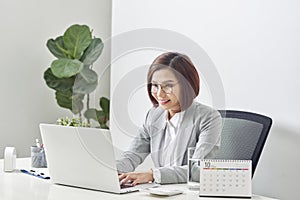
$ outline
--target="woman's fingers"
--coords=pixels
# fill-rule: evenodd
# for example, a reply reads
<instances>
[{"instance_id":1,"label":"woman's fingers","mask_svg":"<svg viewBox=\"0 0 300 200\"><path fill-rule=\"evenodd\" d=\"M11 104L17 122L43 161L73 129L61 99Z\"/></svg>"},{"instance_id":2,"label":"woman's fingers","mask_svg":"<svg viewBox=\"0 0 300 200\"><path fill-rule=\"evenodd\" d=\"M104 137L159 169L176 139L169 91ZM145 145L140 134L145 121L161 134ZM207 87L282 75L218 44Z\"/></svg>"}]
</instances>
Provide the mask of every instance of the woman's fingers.
<instances>
[{"instance_id":1,"label":"woman's fingers","mask_svg":"<svg viewBox=\"0 0 300 200\"><path fill-rule=\"evenodd\" d=\"M150 172L136 172L124 173L120 175L119 176L119 181L121 181L121 184L125 184L129 182L130 183L134 186L141 183L146 183L150 181L153 181L153 178L152 171Z\"/></svg>"},{"instance_id":2,"label":"woman's fingers","mask_svg":"<svg viewBox=\"0 0 300 200\"><path fill-rule=\"evenodd\" d=\"M132 181L132 177L129 175L128 175L122 180L122 184L126 184L127 182Z\"/></svg>"},{"instance_id":3,"label":"woman's fingers","mask_svg":"<svg viewBox=\"0 0 300 200\"><path fill-rule=\"evenodd\" d=\"M124 173L120 175L119 176L119 180L121 183L123 185L127 183L132 181L133 179L132 175L129 173Z\"/></svg>"},{"instance_id":4,"label":"woman's fingers","mask_svg":"<svg viewBox=\"0 0 300 200\"><path fill-rule=\"evenodd\" d=\"M120 181L124 179L126 177L125 174L120 174L118 175L119 181Z\"/></svg>"}]
</instances>

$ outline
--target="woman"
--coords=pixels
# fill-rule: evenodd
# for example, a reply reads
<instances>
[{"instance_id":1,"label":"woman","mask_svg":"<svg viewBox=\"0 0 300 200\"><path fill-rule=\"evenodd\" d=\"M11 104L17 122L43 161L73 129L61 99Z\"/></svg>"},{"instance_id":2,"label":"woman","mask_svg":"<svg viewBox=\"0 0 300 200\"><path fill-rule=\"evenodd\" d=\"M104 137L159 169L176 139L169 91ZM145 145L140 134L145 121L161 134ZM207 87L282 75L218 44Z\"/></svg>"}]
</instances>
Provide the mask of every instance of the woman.
<instances>
[{"instance_id":1,"label":"woman","mask_svg":"<svg viewBox=\"0 0 300 200\"><path fill-rule=\"evenodd\" d=\"M182 183L187 181L187 151L188 147L197 147L193 157L202 158L214 158L220 145L221 123L221 118L219 113L215 110L209 107L194 101L195 97L199 94L200 85L200 81L198 73L190 59L186 56L179 53L167 52L157 57L151 65L148 72L147 79L147 86L148 94L153 106L148 112L144 123L138 134L131 143L129 150L124 152L122 158L117 161L117 168L120 173L119 178L123 183L132 182L132 185L154 181L161 184L172 183ZM150 153L155 167L155 168L145 172L134 172L135 168L144 161L144 160Z\"/></svg>"}]
</instances>

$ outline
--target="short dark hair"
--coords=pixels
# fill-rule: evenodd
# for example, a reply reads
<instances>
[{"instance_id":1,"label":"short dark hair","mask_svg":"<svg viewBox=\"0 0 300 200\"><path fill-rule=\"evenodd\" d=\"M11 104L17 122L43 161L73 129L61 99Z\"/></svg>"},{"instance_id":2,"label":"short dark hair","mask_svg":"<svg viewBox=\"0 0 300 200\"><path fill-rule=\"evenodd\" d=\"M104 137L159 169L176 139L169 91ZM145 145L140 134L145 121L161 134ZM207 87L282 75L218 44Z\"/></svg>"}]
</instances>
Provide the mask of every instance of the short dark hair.
<instances>
[{"instance_id":1,"label":"short dark hair","mask_svg":"<svg viewBox=\"0 0 300 200\"><path fill-rule=\"evenodd\" d=\"M152 95L151 90L151 83L154 72L163 69L168 69L172 71L177 79L178 79L181 90L179 97L180 106L181 110L187 109L192 103L195 97L199 94L200 86L200 79L197 71L195 67L189 58L185 55L175 52L166 52L157 57L153 62L150 67L148 71L147 80L147 87L148 95L153 105L156 107L158 106L158 103Z\"/></svg>"}]
</instances>

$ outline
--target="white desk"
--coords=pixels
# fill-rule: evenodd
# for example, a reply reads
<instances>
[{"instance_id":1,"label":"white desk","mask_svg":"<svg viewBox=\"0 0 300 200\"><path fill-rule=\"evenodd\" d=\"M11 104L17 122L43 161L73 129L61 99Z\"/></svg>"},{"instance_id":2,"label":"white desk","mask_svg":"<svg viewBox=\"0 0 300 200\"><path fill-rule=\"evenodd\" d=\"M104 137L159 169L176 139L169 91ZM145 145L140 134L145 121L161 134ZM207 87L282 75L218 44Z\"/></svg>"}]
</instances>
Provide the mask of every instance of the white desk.
<instances>
[{"instance_id":1,"label":"white desk","mask_svg":"<svg viewBox=\"0 0 300 200\"><path fill-rule=\"evenodd\" d=\"M219 200L224 199L222 198L200 198L197 191L189 191L186 186L186 184L181 184L165 185L161 187L169 187L182 189L186 192L180 195L169 197L162 197L150 195L144 192L137 192L125 194L121 195L76 188L52 184L51 180L45 180L38 178L19 172L19 170L15 170L14 172L3 172L3 161L1 158L0 163L0 200L63 200L67 199L78 200L111 200L120 199L124 200L128 199L132 200L137 199L150 199L152 200L166 198L164 199L173 200ZM21 159L17 159L17 169L30 169L30 158L23 158ZM272 200L272 198L263 197L254 195L251 200ZM233 199L237 200L241 199L233 198ZM227 200L232 198L225 198Z\"/></svg>"}]
</instances>

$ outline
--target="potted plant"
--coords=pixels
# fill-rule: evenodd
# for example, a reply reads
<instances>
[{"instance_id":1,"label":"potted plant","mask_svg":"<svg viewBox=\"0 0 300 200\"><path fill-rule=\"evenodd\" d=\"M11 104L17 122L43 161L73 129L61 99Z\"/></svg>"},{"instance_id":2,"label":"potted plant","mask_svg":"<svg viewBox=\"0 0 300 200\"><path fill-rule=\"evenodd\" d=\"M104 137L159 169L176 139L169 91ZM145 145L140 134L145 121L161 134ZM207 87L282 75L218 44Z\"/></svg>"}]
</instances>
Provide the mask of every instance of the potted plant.
<instances>
[{"instance_id":1,"label":"potted plant","mask_svg":"<svg viewBox=\"0 0 300 200\"><path fill-rule=\"evenodd\" d=\"M92 119L98 122L101 128L108 128L107 123L109 119L109 99L102 97L99 100L99 105L101 110L94 108L90 108L90 95L96 88L98 84L98 75L93 69L93 63L98 59L102 52L104 45L101 39L94 36L92 36L92 32L88 26L75 24L66 29L63 35L53 39L52 38L47 41L47 46L49 50L56 58L51 64L49 68L44 73L44 79L48 87L55 90L55 96L57 103L60 107L68 109L81 120L83 115L89 122Z\"/></svg>"}]
</instances>

